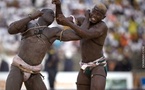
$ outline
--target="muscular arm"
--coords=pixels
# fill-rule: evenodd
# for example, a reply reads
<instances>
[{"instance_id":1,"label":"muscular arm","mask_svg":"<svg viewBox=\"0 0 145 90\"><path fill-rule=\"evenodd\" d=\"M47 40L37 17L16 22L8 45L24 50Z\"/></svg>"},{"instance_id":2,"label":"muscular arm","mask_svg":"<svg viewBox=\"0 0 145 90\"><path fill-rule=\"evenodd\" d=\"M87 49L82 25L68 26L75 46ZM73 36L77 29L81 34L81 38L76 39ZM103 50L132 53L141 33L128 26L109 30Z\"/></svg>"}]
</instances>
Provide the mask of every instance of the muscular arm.
<instances>
[{"instance_id":1,"label":"muscular arm","mask_svg":"<svg viewBox=\"0 0 145 90\"><path fill-rule=\"evenodd\" d=\"M58 29L58 33L56 35L58 40L65 41L76 40L80 40L81 38L76 34L77 33L70 29L68 30L63 30L59 28L56 29ZM59 19L57 19L58 18L60 17L58 16L64 14L62 13L61 4L60 0L52 0L52 3L56 5L56 20L58 24L59 24L63 25L64 24L60 22ZM71 17L70 17L66 18L66 19L73 23L72 20L73 22L73 18Z\"/></svg>"},{"instance_id":2,"label":"muscular arm","mask_svg":"<svg viewBox=\"0 0 145 90\"><path fill-rule=\"evenodd\" d=\"M63 30L59 28L57 28L57 32L56 36L58 40L65 41L69 41L80 40L82 38L80 37L75 33L77 32L74 32L74 31L70 29L66 30Z\"/></svg>"},{"instance_id":3,"label":"muscular arm","mask_svg":"<svg viewBox=\"0 0 145 90\"><path fill-rule=\"evenodd\" d=\"M61 4L60 0L52 0L52 3L55 4L56 8L56 12L55 15L57 23L60 24L58 18L59 14L63 14L62 11Z\"/></svg>"},{"instance_id":4,"label":"muscular arm","mask_svg":"<svg viewBox=\"0 0 145 90\"><path fill-rule=\"evenodd\" d=\"M27 24L32 20L37 18L43 14L41 11L37 11L32 14L32 15L19 20L12 23L10 25L8 29L8 31L10 34L14 34L24 32L27 28Z\"/></svg>"},{"instance_id":5,"label":"muscular arm","mask_svg":"<svg viewBox=\"0 0 145 90\"><path fill-rule=\"evenodd\" d=\"M97 25L93 26L93 27L88 29L86 24L86 27L84 22L84 25L81 25L80 27L68 21L67 24L67 25L73 29L80 37L88 39L95 38L96 38L104 34L104 31L106 34L107 28L105 24L105 23L102 22Z\"/></svg>"},{"instance_id":6,"label":"muscular arm","mask_svg":"<svg viewBox=\"0 0 145 90\"><path fill-rule=\"evenodd\" d=\"M9 29L8 27L8 31L10 34L14 34L19 33L25 31L27 24L31 19L29 17L25 17L27 18L24 18L20 20L14 22L10 24Z\"/></svg>"},{"instance_id":7,"label":"muscular arm","mask_svg":"<svg viewBox=\"0 0 145 90\"><path fill-rule=\"evenodd\" d=\"M96 38L102 35L105 30L106 32L107 27L106 27L105 23L102 22L95 26L91 28L89 28L90 25L89 18L88 14L89 12L85 14L87 15L81 24L81 26L79 22L79 24L80 26L77 25L73 23L64 16L61 10L61 8L60 1L58 0L52 0L55 2L56 6L56 12L57 22L60 22L58 23L64 25L68 26L74 30L81 38L88 38L86 39L91 38Z\"/></svg>"},{"instance_id":8,"label":"muscular arm","mask_svg":"<svg viewBox=\"0 0 145 90\"><path fill-rule=\"evenodd\" d=\"M67 27L68 26L76 32L77 34L78 35L82 38L86 39L90 39L99 37L105 33L107 32L107 27L105 23L103 22L101 22L93 26L90 27L92 28L88 28L88 26L86 24L89 22L85 22L85 19L82 25L80 26L76 25L65 18L64 15L60 15L58 16L62 18L59 18L62 23L63 21L63 25L64 23Z\"/></svg>"},{"instance_id":9,"label":"muscular arm","mask_svg":"<svg viewBox=\"0 0 145 90\"><path fill-rule=\"evenodd\" d=\"M52 3L56 5L56 15L55 13L56 20L58 24L65 25L61 22L60 22L58 18L60 17L58 16L63 14L61 6L61 4L60 0L52 0ZM73 17L69 16L71 17L67 17L66 19L73 23Z\"/></svg>"}]
</instances>

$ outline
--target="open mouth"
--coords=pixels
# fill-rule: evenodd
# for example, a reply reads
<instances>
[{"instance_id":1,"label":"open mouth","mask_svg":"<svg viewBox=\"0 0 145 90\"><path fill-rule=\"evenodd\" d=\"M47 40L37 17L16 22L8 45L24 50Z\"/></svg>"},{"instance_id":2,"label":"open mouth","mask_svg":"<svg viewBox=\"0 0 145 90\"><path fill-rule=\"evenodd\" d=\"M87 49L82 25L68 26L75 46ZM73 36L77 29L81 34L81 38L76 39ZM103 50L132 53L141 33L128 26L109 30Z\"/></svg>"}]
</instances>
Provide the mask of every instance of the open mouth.
<instances>
[{"instance_id":1,"label":"open mouth","mask_svg":"<svg viewBox=\"0 0 145 90\"><path fill-rule=\"evenodd\" d=\"M95 21L95 18L91 18L92 21Z\"/></svg>"},{"instance_id":2,"label":"open mouth","mask_svg":"<svg viewBox=\"0 0 145 90\"><path fill-rule=\"evenodd\" d=\"M94 23L95 21L96 23L96 19L94 18L90 18L90 21Z\"/></svg>"}]
</instances>

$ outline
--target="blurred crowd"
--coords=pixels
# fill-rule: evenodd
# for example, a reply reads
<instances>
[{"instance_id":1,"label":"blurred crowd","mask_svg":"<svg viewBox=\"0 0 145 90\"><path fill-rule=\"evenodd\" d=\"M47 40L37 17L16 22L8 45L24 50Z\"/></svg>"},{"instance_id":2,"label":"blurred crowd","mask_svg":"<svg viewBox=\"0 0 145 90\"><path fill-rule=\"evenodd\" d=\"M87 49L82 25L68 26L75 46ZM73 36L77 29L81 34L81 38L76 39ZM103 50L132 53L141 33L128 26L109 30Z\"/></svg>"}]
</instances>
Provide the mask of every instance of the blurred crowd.
<instances>
[{"instance_id":1,"label":"blurred crowd","mask_svg":"<svg viewBox=\"0 0 145 90\"><path fill-rule=\"evenodd\" d=\"M142 67L142 53L145 42L145 0L100 0L102 2L107 6L108 10L106 16L104 20L109 28L107 37L105 42L104 49L104 54L107 58L108 66L108 70L111 71L139 71L143 70ZM21 37L19 34L15 35L10 35L7 31L9 24L24 17L33 12L36 10L39 10L43 8L50 8L54 10L55 12L55 7L51 2L51 0L0 0L0 66L1 68L3 62L7 63L8 68L9 67L13 57L17 52L18 51ZM79 42L80 41L71 41L67 42L55 41L53 45L53 46L57 53L59 57L59 62L58 69L64 71L72 71L79 70L79 64L78 64L81 59L80 53ZM99 1L99 0L61 0L62 4L62 10L65 16L73 15L75 16L84 15L84 10L92 8L93 5ZM58 26L62 28L66 28L59 25L55 22L50 26ZM48 54L44 59L47 58ZM44 62L42 63L45 63L45 59Z\"/></svg>"}]
</instances>

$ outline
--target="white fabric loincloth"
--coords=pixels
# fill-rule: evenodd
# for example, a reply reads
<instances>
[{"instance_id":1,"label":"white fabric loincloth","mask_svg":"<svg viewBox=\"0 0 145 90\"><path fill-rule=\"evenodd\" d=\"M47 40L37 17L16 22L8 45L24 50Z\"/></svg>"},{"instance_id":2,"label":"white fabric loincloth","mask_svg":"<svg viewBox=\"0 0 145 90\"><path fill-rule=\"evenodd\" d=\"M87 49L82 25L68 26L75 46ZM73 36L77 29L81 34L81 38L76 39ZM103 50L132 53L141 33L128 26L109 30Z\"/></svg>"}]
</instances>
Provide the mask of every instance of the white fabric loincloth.
<instances>
[{"instance_id":1,"label":"white fabric loincloth","mask_svg":"<svg viewBox=\"0 0 145 90\"><path fill-rule=\"evenodd\" d=\"M23 61L17 54L13 59L12 65L16 66L23 71L24 75L24 81L27 81L32 73L39 73L42 69L42 64L36 65L38 66L31 66Z\"/></svg>"},{"instance_id":2,"label":"white fabric loincloth","mask_svg":"<svg viewBox=\"0 0 145 90\"><path fill-rule=\"evenodd\" d=\"M95 67L99 65L103 65L105 67L107 65L106 58L104 57L102 57L92 62L84 63L81 61L79 63L82 70L84 70L88 67L93 68L91 67Z\"/></svg>"}]
</instances>

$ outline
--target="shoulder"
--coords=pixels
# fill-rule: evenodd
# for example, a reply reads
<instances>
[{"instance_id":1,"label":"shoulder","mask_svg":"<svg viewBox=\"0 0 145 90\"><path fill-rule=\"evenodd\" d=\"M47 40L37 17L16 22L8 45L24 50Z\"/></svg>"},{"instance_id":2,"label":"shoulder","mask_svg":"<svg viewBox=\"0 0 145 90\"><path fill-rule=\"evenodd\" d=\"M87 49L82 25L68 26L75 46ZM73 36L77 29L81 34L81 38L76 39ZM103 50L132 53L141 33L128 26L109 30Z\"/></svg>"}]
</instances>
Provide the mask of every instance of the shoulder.
<instances>
[{"instance_id":1,"label":"shoulder","mask_svg":"<svg viewBox=\"0 0 145 90\"><path fill-rule=\"evenodd\" d=\"M100 22L94 26L96 27L107 31L108 29L108 28L105 22L103 21Z\"/></svg>"},{"instance_id":2,"label":"shoulder","mask_svg":"<svg viewBox=\"0 0 145 90\"><path fill-rule=\"evenodd\" d=\"M103 21L100 22L95 25L100 25L104 27L107 27L106 23Z\"/></svg>"}]
</instances>

